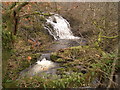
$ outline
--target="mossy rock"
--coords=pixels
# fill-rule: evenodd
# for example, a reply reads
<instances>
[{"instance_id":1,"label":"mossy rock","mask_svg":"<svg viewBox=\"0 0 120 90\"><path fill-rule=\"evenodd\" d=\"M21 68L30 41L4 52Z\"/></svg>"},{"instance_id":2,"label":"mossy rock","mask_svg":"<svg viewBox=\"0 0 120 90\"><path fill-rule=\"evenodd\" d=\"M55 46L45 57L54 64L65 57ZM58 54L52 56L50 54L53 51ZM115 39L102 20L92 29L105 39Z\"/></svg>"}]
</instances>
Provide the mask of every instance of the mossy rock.
<instances>
[{"instance_id":1,"label":"mossy rock","mask_svg":"<svg viewBox=\"0 0 120 90\"><path fill-rule=\"evenodd\" d=\"M102 51L98 50L100 49L90 47L88 46L79 46L75 47L72 47L67 49L63 49L56 52L52 53L51 58L53 61L59 63L60 68L61 67L66 67L63 69L58 70L60 74L61 73L65 71L70 72L68 71L79 72L86 73L88 71L90 71L88 70L87 71L85 70L82 69L87 69L92 65L94 66L97 65L96 67L92 67L92 68L96 68L99 67L100 63L101 65L100 60L102 59L103 61L103 55ZM85 72L83 72L84 70Z\"/></svg>"},{"instance_id":2,"label":"mossy rock","mask_svg":"<svg viewBox=\"0 0 120 90\"><path fill-rule=\"evenodd\" d=\"M99 60L102 54L100 50L99 52L99 50L95 48L91 48L78 46L79 47L75 47L69 48L64 50L63 48L63 50L64 52L59 51L54 53L51 55L51 59L56 62L62 62L60 63L64 62L68 62L66 63L71 62L73 63L73 62L77 64L78 62L82 62L87 60L88 61L89 60L91 62L95 60L93 59Z\"/></svg>"},{"instance_id":3,"label":"mossy rock","mask_svg":"<svg viewBox=\"0 0 120 90\"><path fill-rule=\"evenodd\" d=\"M53 53L50 57L52 61L56 62L57 59L60 58L57 54ZM58 61L59 61L59 60L58 59Z\"/></svg>"}]
</instances>

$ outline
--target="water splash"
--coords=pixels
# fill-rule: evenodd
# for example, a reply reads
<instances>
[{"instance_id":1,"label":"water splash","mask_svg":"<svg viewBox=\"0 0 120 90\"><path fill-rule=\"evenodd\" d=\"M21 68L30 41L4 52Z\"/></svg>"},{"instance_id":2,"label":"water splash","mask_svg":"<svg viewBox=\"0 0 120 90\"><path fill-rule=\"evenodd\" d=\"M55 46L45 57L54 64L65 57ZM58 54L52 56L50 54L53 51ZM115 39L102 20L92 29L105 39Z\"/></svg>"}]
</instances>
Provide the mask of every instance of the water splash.
<instances>
[{"instance_id":1,"label":"water splash","mask_svg":"<svg viewBox=\"0 0 120 90\"><path fill-rule=\"evenodd\" d=\"M50 46L50 47L53 51L51 52L57 51L57 50L73 46L77 46L80 44L76 41L81 39L82 38L74 36L71 30L70 24L69 24L67 20L64 19L64 18L57 14L55 14L51 16L46 19L47 21L47 26L46 24L45 29L47 29L50 34L51 35L53 36L55 40L59 40L54 42L58 42L57 43ZM23 76L28 75L26 76L31 76L42 73L43 72L49 73L56 74L56 68L60 68L58 64L54 62L50 61L50 57L51 53L44 53L46 54L42 54L41 56L36 63L36 64L31 67L31 66L25 70L23 71L22 71L20 75ZM49 26L50 24L51 26ZM50 27L52 26L52 28Z\"/></svg>"},{"instance_id":2,"label":"water splash","mask_svg":"<svg viewBox=\"0 0 120 90\"><path fill-rule=\"evenodd\" d=\"M64 18L57 14L53 14L55 15L51 16L47 19L45 20L47 20L47 24L51 25L53 28L53 29L49 27L50 26L45 27L54 38L55 40L66 39L80 39L80 37L78 37L74 36L71 30L70 24L69 24L67 20L64 19Z\"/></svg>"},{"instance_id":3,"label":"water splash","mask_svg":"<svg viewBox=\"0 0 120 90\"><path fill-rule=\"evenodd\" d=\"M54 63L48 60L45 59L47 58L43 58L40 62L40 60L36 62L37 64L43 66L41 67L49 68L54 66Z\"/></svg>"}]
</instances>

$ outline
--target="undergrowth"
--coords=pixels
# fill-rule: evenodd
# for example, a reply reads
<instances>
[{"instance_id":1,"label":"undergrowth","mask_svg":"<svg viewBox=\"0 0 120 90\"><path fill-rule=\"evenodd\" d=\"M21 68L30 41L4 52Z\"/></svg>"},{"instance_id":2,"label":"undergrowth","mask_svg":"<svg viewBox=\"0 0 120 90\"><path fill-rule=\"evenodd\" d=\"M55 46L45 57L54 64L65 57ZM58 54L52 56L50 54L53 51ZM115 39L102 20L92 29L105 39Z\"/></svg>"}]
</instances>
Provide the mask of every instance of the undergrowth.
<instances>
[{"instance_id":1,"label":"undergrowth","mask_svg":"<svg viewBox=\"0 0 120 90\"><path fill-rule=\"evenodd\" d=\"M111 53L104 53L95 48L88 46L77 46L79 47L74 47L66 49L60 50L57 52L56 52L51 55L51 59L55 62L59 63L61 68L59 68L57 69L57 78L52 79L50 78L48 77L56 77L56 76L49 76L49 74L44 76L44 77L34 76L32 77L25 77L20 79L16 81L7 81L7 84L5 84L5 87L9 87L14 85L15 87L19 87L24 88L22 87L34 88L38 88L36 87L43 88L70 88L87 87L87 86L94 87L98 87L98 86L102 87L106 87L109 80L109 78L111 71L113 60L116 56L115 54ZM47 77L49 78L43 78L46 77Z\"/></svg>"}]
</instances>

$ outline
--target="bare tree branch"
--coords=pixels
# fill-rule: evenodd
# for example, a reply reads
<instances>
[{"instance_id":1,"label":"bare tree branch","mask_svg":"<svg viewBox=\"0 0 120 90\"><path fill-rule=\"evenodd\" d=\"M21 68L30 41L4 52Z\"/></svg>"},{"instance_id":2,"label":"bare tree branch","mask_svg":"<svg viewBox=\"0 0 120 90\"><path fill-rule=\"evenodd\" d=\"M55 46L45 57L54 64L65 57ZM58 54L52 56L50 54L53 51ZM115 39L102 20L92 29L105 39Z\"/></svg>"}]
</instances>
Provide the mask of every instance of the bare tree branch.
<instances>
[{"instance_id":1,"label":"bare tree branch","mask_svg":"<svg viewBox=\"0 0 120 90\"><path fill-rule=\"evenodd\" d=\"M22 8L22 7L26 6L29 2L24 2L20 4L17 4L13 9L16 13L19 12Z\"/></svg>"},{"instance_id":2,"label":"bare tree branch","mask_svg":"<svg viewBox=\"0 0 120 90\"><path fill-rule=\"evenodd\" d=\"M110 80L107 88L111 88L111 86L113 82L112 83L113 79L113 76L115 72L115 68L118 58L116 54L116 58L115 56L112 66L112 68L110 78Z\"/></svg>"}]
</instances>

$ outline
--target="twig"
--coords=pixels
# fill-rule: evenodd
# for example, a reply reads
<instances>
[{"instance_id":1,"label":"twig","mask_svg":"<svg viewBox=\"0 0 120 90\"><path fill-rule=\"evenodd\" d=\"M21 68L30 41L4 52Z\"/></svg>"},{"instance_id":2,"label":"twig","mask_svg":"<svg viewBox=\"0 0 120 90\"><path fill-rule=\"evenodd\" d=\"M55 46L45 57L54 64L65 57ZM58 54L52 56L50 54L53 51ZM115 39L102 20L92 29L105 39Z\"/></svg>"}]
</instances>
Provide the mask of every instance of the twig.
<instances>
[{"instance_id":1,"label":"twig","mask_svg":"<svg viewBox=\"0 0 120 90\"><path fill-rule=\"evenodd\" d=\"M81 37L82 38L80 42L82 43L83 40L82 39L84 38L82 34L79 32L79 33Z\"/></svg>"},{"instance_id":2,"label":"twig","mask_svg":"<svg viewBox=\"0 0 120 90\"><path fill-rule=\"evenodd\" d=\"M117 35L115 36L110 37L106 36L101 36L101 37L113 39L113 38L117 38L119 36Z\"/></svg>"},{"instance_id":3,"label":"twig","mask_svg":"<svg viewBox=\"0 0 120 90\"><path fill-rule=\"evenodd\" d=\"M22 17L26 17L32 15L42 15L42 13L36 12L34 13L29 13L19 16Z\"/></svg>"},{"instance_id":4,"label":"twig","mask_svg":"<svg viewBox=\"0 0 120 90\"><path fill-rule=\"evenodd\" d=\"M115 71L115 66L117 62L118 58L117 59L117 55L114 59L112 66L112 72L111 70L110 80L107 88L110 88L112 84L113 76L113 75Z\"/></svg>"},{"instance_id":5,"label":"twig","mask_svg":"<svg viewBox=\"0 0 120 90\"><path fill-rule=\"evenodd\" d=\"M96 69L96 71L99 71L103 73L108 76L109 75L105 72L99 69ZM118 84L114 82L111 78L107 77L110 81L110 82L116 84L114 85L118 85ZM107 88L108 88L108 87L107 86Z\"/></svg>"}]
</instances>

